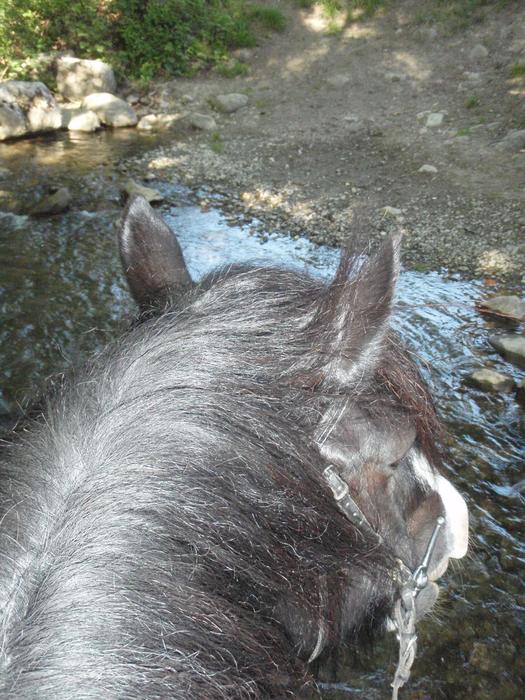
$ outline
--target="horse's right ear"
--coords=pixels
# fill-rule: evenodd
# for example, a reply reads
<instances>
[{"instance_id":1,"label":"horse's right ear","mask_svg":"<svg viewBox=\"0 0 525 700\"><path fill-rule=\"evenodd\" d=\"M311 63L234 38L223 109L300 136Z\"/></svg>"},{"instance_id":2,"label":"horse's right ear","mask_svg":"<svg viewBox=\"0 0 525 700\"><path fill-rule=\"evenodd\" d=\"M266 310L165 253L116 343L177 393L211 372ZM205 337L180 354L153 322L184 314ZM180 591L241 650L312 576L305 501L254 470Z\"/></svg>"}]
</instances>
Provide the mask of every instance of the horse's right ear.
<instances>
[{"instance_id":1,"label":"horse's right ear","mask_svg":"<svg viewBox=\"0 0 525 700\"><path fill-rule=\"evenodd\" d=\"M125 274L132 294L142 310L164 305L167 299L191 286L192 281L187 269L179 244L171 230L161 217L156 213L142 196L135 195L130 198L123 213L118 233L120 255Z\"/></svg>"}]
</instances>

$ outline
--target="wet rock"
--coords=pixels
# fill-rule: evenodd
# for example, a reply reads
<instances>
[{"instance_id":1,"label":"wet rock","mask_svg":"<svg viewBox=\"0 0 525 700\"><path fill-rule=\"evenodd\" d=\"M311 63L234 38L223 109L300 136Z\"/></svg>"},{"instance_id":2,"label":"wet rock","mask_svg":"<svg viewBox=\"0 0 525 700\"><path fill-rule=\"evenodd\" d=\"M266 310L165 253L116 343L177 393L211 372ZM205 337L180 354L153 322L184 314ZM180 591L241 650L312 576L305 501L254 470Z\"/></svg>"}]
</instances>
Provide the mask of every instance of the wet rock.
<instances>
[{"instance_id":1,"label":"wet rock","mask_svg":"<svg viewBox=\"0 0 525 700\"><path fill-rule=\"evenodd\" d=\"M192 113L189 117L189 122L193 127L201 130L210 131L217 129L217 124L215 120L212 116L199 113Z\"/></svg>"},{"instance_id":2,"label":"wet rock","mask_svg":"<svg viewBox=\"0 0 525 700\"><path fill-rule=\"evenodd\" d=\"M484 391L500 393L501 392L511 392L514 387L514 381L512 377L508 376L487 368L483 368L483 369L475 371L465 378L465 383L471 386L473 386Z\"/></svg>"},{"instance_id":3,"label":"wet rock","mask_svg":"<svg viewBox=\"0 0 525 700\"><path fill-rule=\"evenodd\" d=\"M525 408L525 378L522 378L518 383L516 391L516 397L519 403ZM525 480L523 481L524 487L525 492ZM525 416L522 417L525 419Z\"/></svg>"},{"instance_id":4,"label":"wet rock","mask_svg":"<svg viewBox=\"0 0 525 700\"><path fill-rule=\"evenodd\" d=\"M494 313L495 315L502 316L517 320L525 320L525 301L516 296L510 295L502 295L480 302L479 307L480 311L490 313Z\"/></svg>"},{"instance_id":5,"label":"wet rock","mask_svg":"<svg viewBox=\"0 0 525 700\"><path fill-rule=\"evenodd\" d=\"M93 132L100 128L101 124L99 118L95 112L90 110L86 111L82 111L70 118L67 127L69 131Z\"/></svg>"},{"instance_id":6,"label":"wet rock","mask_svg":"<svg viewBox=\"0 0 525 700\"><path fill-rule=\"evenodd\" d=\"M33 216L45 216L58 214L63 212L68 209L72 199L71 193L67 187L61 187L55 192L49 195L44 196L36 206L32 209L31 214Z\"/></svg>"},{"instance_id":7,"label":"wet rock","mask_svg":"<svg viewBox=\"0 0 525 700\"><path fill-rule=\"evenodd\" d=\"M157 190L142 185L131 179L129 179L123 184L123 189L129 196L136 194L143 196L149 203L159 203L164 201L164 196Z\"/></svg>"},{"instance_id":8,"label":"wet rock","mask_svg":"<svg viewBox=\"0 0 525 700\"><path fill-rule=\"evenodd\" d=\"M493 347L508 360L514 364L521 367L525 367L525 336L513 335L501 335L497 336L490 336L488 340Z\"/></svg>"},{"instance_id":9,"label":"wet rock","mask_svg":"<svg viewBox=\"0 0 525 700\"><path fill-rule=\"evenodd\" d=\"M482 44L476 44L469 53L469 59L473 62L477 62L482 60L488 57L489 53L488 49Z\"/></svg>"},{"instance_id":10,"label":"wet rock","mask_svg":"<svg viewBox=\"0 0 525 700\"><path fill-rule=\"evenodd\" d=\"M426 121L426 127L431 128L440 127L443 123L445 117L444 113L436 112L438 113L432 113L428 114Z\"/></svg>"},{"instance_id":11,"label":"wet rock","mask_svg":"<svg viewBox=\"0 0 525 700\"><path fill-rule=\"evenodd\" d=\"M61 128L62 119L60 110L52 94L43 83L36 81L1 81L0 86L0 140L11 138L44 131L52 131Z\"/></svg>"},{"instance_id":12,"label":"wet rock","mask_svg":"<svg viewBox=\"0 0 525 700\"><path fill-rule=\"evenodd\" d=\"M229 93L231 94L217 95L212 101L214 107L225 113L232 113L244 107L248 104L248 98L246 95L238 93Z\"/></svg>"},{"instance_id":13,"label":"wet rock","mask_svg":"<svg viewBox=\"0 0 525 700\"><path fill-rule=\"evenodd\" d=\"M430 164L423 164L418 170L419 173L428 174L436 174L438 171L436 167Z\"/></svg>"},{"instance_id":14,"label":"wet rock","mask_svg":"<svg viewBox=\"0 0 525 700\"><path fill-rule=\"evenodd\" d=\"M151 131L166 131L173 127L176 123L181 118L181 114L148 114L141 118L137 125L137 129Z\"/></svg>"},{"instance_id":15,"label":"wet rock","mask_svg":"<svg viewBox=\"0 0 525 700\"><path fill-rule=\"evenodd\" d=\"M109 93L101 92L103 93L94 93L84 98L82 102L82 107L86 110L90 110L96 113L101 123L116 128L135 126L138 122L138 118L132 107L125 101Z\"/></svg>"},{"instance_id":16,"label":"wet rock","mask_svg":"<svg viewBox=\"0 0 525 700\"><path fill-rule=\"evenodd\" d=\"M525 148L525 129L516 129L508 132L507 134L497 145L498 150L509 152L517 152L524 148Z\"/></svg>"},{"instance_id":17,"label":"wet rock","mask_svg":"<svg viewBox=\"0 0 525 700\"><path fill-rule=\"evenodd\" d=\"M23 215L17 215L13 213L9 212L0 211L0 227L4 226L11 230L15 231L21 229L26 225L29 216Z\"/></svg>"},{"instance_id":18,"label":"wet rock","mask_svg":"<svg viewBox=\"0 0 525 700\"><path fill-rule=\"evenodd\" d=\"M57 59L57 91L67 99L75 99L82 98L94 93L114 93L116 89L116 81L112 67L100 60L87 60L68 56Z\"/></svg>"}]
</instances>

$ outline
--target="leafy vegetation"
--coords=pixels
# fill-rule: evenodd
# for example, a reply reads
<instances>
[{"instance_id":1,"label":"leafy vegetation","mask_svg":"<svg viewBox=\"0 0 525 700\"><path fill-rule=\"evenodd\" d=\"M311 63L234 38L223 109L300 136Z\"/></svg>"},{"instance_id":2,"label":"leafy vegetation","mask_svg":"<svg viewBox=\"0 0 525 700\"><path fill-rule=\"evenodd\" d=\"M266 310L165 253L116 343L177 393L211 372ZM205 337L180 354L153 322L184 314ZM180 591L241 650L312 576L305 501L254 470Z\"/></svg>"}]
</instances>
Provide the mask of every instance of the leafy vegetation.
<instances>
[{"instance_id":1,"label":"leafy vegetation","mask_svg":"<svg viewBox=\"0 0 525 700\"><path fill-rule=\"evenodd\" d=\"M70 51L78 57L103 58L133 77L147 80L158 74L182 74L203 66L224 62L231 48L255 46L259 30L283 30L285 23L283 15L275 9L241 0L0 0L0 77L31 77L31 58L43 53L54 51Z\"/></svg>"},{"instance_id":2,"label":"leafy vegetation","mask_svg":"<svg viewBox=\"0 0 525 700\"><path fill-rule=\"evenodd\" d=\"M473 109L479 106L480 102L479 97L474 95L471 96L466 99L465 103L465 107L468 109Z\"/></svg>"}]
</instances>

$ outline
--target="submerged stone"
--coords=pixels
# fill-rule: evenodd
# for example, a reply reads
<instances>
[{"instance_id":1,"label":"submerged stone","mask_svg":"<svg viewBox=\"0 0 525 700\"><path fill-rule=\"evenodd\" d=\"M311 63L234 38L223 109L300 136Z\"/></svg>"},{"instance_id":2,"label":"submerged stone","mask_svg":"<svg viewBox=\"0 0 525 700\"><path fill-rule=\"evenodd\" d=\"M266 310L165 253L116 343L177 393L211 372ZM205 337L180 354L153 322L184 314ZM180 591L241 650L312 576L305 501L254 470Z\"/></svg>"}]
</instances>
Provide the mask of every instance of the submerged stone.
<instances>
[{"instance_id":1,"label":"submerged stone","mask_svg":"<svg viewBox=\"0 0 525 700\"><path fill-rule=\"evenodd\" d=\"M492 346L509 361L521 367L525 367L525 336L513 335L499 335L497 336L490 336L489 341Z\"/></svg>"}]
</instances>

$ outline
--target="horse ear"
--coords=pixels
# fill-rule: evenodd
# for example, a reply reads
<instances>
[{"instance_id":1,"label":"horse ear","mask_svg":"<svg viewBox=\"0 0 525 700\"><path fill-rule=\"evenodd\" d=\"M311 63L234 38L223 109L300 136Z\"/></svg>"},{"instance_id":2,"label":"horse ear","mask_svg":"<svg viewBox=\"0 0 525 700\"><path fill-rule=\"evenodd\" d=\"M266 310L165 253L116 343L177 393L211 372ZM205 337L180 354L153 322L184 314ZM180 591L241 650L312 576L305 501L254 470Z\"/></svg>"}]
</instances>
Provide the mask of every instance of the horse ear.
<instances>
[{"instance_id":1,"label":"horse ear","mask_svg":"<svg viewBox=\"0 0 525 700\"><path fill-rule=\"evenodd\" d=\"M168 297L192 285L192 281L187 269L180 246L174 234L161 217L153 210L144 197L135 195L130 198L123 213L118 233L119 249L123 267L132 295L143 310L164 304Z\"/></svg>"},{"instance_id":2,"label":"horse ear","mask_svg":"<svg viewBox=\"0 0 525 700\"><path fill-rule=\"evenodd\" d=\"M336 275L321 303L319 319L324 319L323 335L327 341L328 362L324 366L323 372L328 382L339 386L348 384L363 377L376 366L381 352L383 340L387 334L395 287L400 267L400 235L389 239L374 256L366 262L359 256L343 255Z\"/></svg>"}]
</instances>

